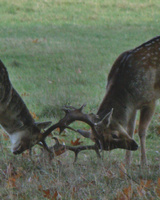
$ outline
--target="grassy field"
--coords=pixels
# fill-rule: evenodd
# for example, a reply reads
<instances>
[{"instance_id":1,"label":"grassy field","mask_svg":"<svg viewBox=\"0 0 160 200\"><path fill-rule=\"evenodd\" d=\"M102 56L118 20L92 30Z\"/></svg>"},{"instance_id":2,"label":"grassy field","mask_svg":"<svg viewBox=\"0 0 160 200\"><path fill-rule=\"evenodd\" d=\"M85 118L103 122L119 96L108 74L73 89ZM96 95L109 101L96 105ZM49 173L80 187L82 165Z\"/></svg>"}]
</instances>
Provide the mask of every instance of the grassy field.
<instances>
[{"instance_id":1,"label":"grassy field","mask_svg":"<svg viewBox=\"0 0 160 200\"><path fill-rule=\"evenodd\" d=\"M107 75L115 59L124 51L135 47L159 34L160 5L158 0L127 0L76 0L16 0L12 1L6 0L0 0L0 56L7 68L13 85L22 97L30 111L35 114L37 121L52 120L55 124L63 115L61 109L65 104L77 107L87 102L86 112L93 112L95 113L105 93ZM80 154L77 163L73 164L74 156L71 152L67 152L56 158L50 161L44 153L36 146L33 151L32 160L29 156L27 150L23 155L15 156L10 152L10 142L1 129L0 138L0 199L5 200L27 200L31 199L35 200L52 199L75 200L119 200L146 199L148 200L160 198L160 170L159 113L160 108L157 104L157 109L148 132L147 142L148 167L141 169L139 165L139 150L133 153L133 161L130 169L123 165L125 150L117 150L103 153L103 160L97 160L96 156L94 152L84 152ZM71 140L76 140L78 136L68 131L64 136L58 137L69 145ZM80 137L84 144L90 142ZM135 139L139 143L137 134L135 134Z\"/></svg>"}]
</instances>

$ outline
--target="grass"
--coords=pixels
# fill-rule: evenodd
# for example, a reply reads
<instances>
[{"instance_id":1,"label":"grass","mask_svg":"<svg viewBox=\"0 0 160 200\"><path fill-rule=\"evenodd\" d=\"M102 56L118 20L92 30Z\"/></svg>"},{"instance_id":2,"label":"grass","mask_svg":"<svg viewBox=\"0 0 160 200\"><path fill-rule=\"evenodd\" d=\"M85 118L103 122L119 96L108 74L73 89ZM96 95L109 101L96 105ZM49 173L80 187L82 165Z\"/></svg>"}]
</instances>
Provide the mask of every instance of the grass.
<instances>
[{"instance_id":1,"label":"grass","mask_svg":"<svg viewBox=\"0 0 160 200\"><path fill-rule=\"evenodd\" d=\"M8 0L0 0L0 46L1 58L8 70L12 83L26 103L30 111L36 113L39 121L48 120L52 120L55 124L63 115L61 108L66 104L77 106L87 102L86 112L93 112L95 113L105 93L105 88L107 75L115 59L124 51L135 47L155 36L159 34L159 0L145 0L124 1L116 0L111 1L107 0L80 0L76 1L70 0L33 0L15 0L11 2ZM98 161L94 152L85 152L80 154L77 163L73 165L74 155L68 152L56 158L50 162L41 152L38 146L34 148L33 156L34 163L30 158L27 152L19 156L13 156L10 151L9 147L10 143L2 132L0 136L0 146L1 150L0 159L0 195L1 199L58 199L72 199L94 200L117 199L124 199L121 192L125 193L127 199L158 199L157 186L158 188L159 168L159 119L159 104L156 111L157 113L154 117L147 136L147 152L149 164L148 168L143 170L139 166L139 150L133 153L133 160L130 170L122 166L125 150L116 150L109 153L104 153L104 160ZM137 187L142 187L141 179L153 181L148 190L141 190L136 197L135 195ZM67 131L66 136L60 138L70 145L70 139L75 140L78 136ZM133 191L128 189L128 193L132 194L132 198L125 192L131 184ZM81 138L85 145L88 141ZM136 134L135 138L138 143L138 137ZM122 171L126 172L130 178L124 173Z\"/></svg>"}]
</instances>

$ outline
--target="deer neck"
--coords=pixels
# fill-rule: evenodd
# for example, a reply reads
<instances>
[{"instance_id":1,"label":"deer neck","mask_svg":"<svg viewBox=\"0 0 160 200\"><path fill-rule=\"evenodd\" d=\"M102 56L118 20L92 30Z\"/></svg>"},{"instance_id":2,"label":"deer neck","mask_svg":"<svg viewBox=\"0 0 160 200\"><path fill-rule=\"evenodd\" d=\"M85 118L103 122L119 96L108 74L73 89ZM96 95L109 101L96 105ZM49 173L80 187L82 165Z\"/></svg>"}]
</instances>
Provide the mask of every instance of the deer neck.
<instances>
[{"instance_id":1,"label":"deer neck","mask_svg":"<svg viewBox=\"0 0 160 200\"><path fill-rule=\"evenodd\" d=\"M25 130L32 126L34 122L34 120L31 115L25 104L18 94L14 88L12 88L10 94L8 98L6 96L5 102L4 100L0 102L0 123L4 130L10 135L17 134L18 131L18 134L24 133L24 129Z\"/></svg>"},{"instance_id":2,"label":"deer neck","mask_svg":"<svg viewBox=\"0 0 160 200\"><path fill-rule=\"evenodd\" d=\"M130 94L122 88L115 91L115 89L113 85L107 92L98 110L97 114L100 118L101 119L109 112L110 112L113 107L113 113L111 123L117 123L124 127L125 128L127 127L128 121L130 117L134 110L134 104L132 103Z\"/></svg>"}]
</instances>

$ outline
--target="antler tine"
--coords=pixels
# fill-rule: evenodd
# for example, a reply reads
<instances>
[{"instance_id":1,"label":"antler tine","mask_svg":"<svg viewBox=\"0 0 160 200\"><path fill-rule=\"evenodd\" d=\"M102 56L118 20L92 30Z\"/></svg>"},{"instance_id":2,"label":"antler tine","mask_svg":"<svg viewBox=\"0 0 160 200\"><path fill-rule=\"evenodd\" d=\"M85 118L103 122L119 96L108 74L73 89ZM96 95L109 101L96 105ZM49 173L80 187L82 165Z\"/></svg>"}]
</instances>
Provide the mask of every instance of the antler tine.
<instances>
[{"instance_id":1,"label":"antler tine","mask_svg":"<svg viewBox=\"0 0 160 200\"><path fill-rule=\"evenodd\" d=\"M83 108L86 107L86 104L83 104L79 109L82 113Z\"/></svg>"},{"instance_id":2,"label":"antler tine","mask_svg":"<svg viewBox=\"0 0 160 200\"><path fill-rule=\"evenodd\" d=\"M81 151L86 150L95 150L96 153L98 158L101 158L101 156L99 152L99 150L96 144L92 145L80 146L75 147L71 146L65 146L66 149L74 152L75 154L74 164L77 160L78 156L78 155Z\"/></svg>"},{"instance_id":3,"label":"antler tine","mask_svg":"<svg viewBox=\"0 0 160 200\"><path fill-rule=\"evenodd\" d=\"M74 110L77 110L82 112L83 108L87 105L85 104L84 104L78 109L74 108L76 107L65 105L67 106L65 106L61 109L66 113L70 112Z\"/></svg>"}]
</instances>

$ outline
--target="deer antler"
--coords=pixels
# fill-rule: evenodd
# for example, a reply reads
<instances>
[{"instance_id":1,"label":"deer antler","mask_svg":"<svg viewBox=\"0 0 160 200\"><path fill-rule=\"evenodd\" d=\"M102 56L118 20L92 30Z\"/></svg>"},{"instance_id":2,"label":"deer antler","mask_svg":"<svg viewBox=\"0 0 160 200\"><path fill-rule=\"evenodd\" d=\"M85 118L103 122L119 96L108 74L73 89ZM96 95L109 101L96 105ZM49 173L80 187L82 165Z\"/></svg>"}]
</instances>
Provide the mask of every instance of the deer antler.
<instances>
[{"instance_id":1,"label":"deer antler","mask_svg":"<svg viewBox=\"0 0 160 200\"><path fill-rule=\"evenodd\" d=\"M62 109L64 110L66 114L64 118L63 118L57 123L53 125L49 128L43 133L41 142L54 130L57 128L60 128L60 133L62 133L63 132L65 128L72 129L72 130L74 129L68 126L68 125L75 121L81 121L87 123L91 128L95 137L96 138L100 140L100 137L97 132L95 128L96 125L93 121L92 123L91 115L89 114L85 114L82 112L83 108L87 105L83 104L80 108L77 109L71 106L66 106ZM81 131L80 130L76 130L77 133L78 131L81 135ZM82 134L83 136L83 133Z\"/></svg>"},{"instance_id":2,"label":"deer antler","mask_svg":"<svg viewBox=\"0 0 160 200\"><path fill-rule=\"evenodd\" d=\"M52 138L55 139L56 143L53 147L50 148L52 151L56 153L56 152L68 150L73 151L75 153L75 157L74 162L76 162L77 161L78 153L83 150L95 150L96 153L99 158L101 157L99 151L99 149L96 144L92 145L86 145L74 147L75 146L70 146L62 144L60 144L58 139L55 137Z\"/></svg>"},{"instance_id":3,"label":"deer antler","mask_svg":"<svg viewBox=\"0 0 160 200\"><path fill-rule=\"evenodd\" d=\"M102 138L99 136L95 127L98 124L95 124L92 120L92 115L94 114L86 114L82 112L82 111L85 106L85 104L79 108L77 109L71 106L65 106L63 109L64 112L65 110L65 116L57 123L53 125L44 132L41 136L39 143L42 143L44 148L48 151L51 152L51 149L55 150L55 151L62 146L67 149L75 152L75 161L77 158L77 156L80 151L88 149L92 149L95 150L99 158L100 156L98 149L101 148L102 148L102 143L101 145ZM70 124L75 121L80 121L84 122L90 126L92 130L93 138L94 136L95 144L93 145L83 146L75 147L63 145L59 143L58 139L54 137L56 144L51 148L48 147L45 141L46 137L54 130L57 128L59 128L61 133L67 128L74 131L79 133L85 137L90 138L91 134L91 133L86 131L80 130L76 130L73 128L69 127Z\"/></svg>"}]
</instances>

